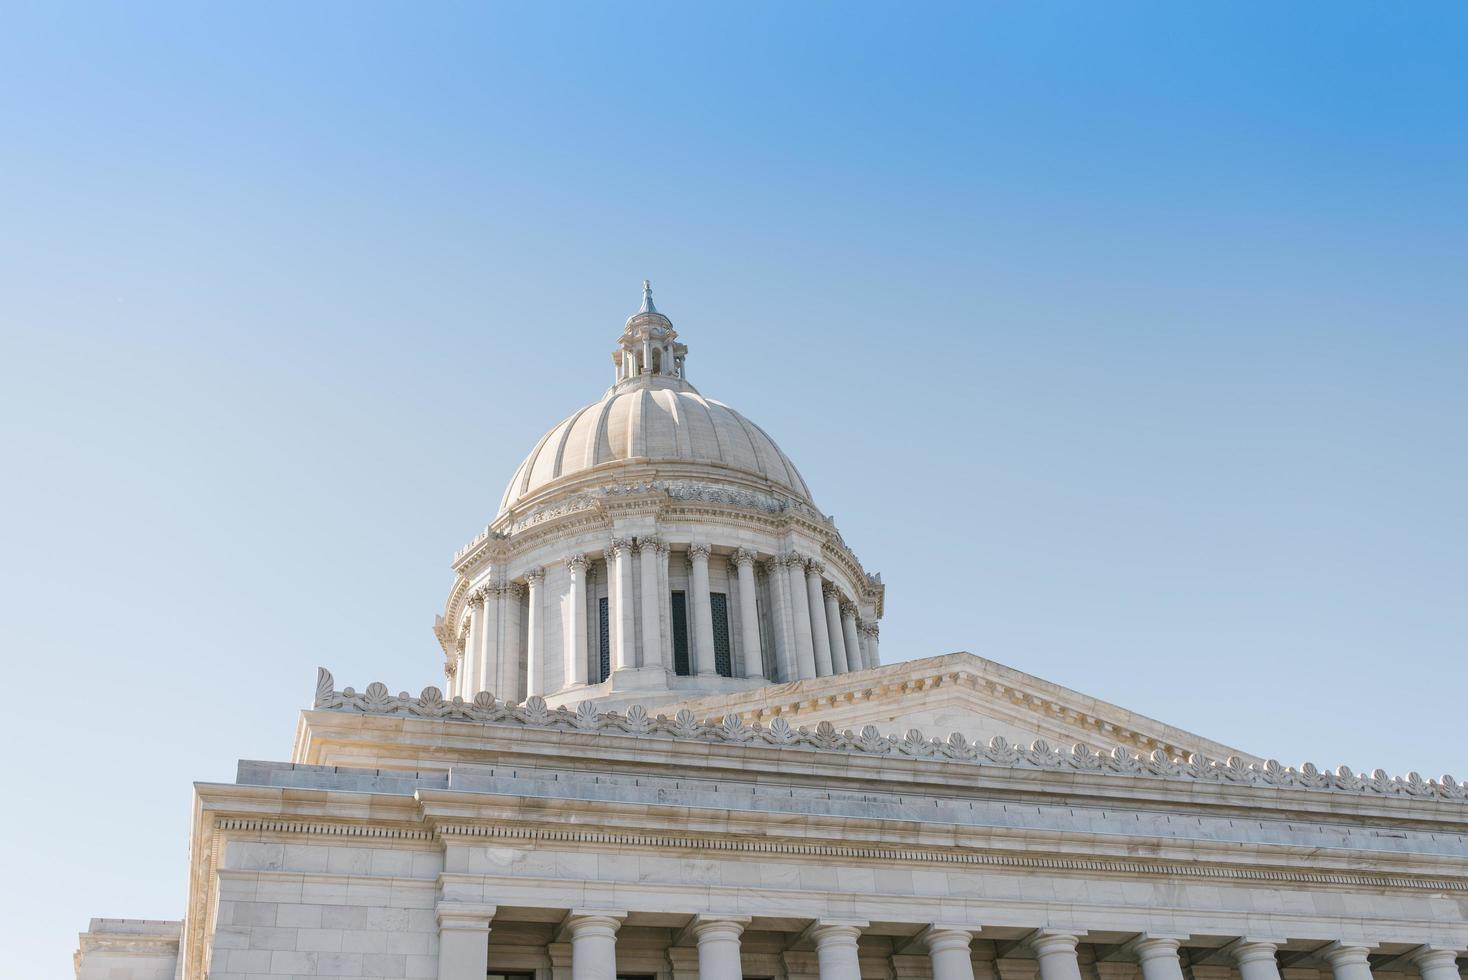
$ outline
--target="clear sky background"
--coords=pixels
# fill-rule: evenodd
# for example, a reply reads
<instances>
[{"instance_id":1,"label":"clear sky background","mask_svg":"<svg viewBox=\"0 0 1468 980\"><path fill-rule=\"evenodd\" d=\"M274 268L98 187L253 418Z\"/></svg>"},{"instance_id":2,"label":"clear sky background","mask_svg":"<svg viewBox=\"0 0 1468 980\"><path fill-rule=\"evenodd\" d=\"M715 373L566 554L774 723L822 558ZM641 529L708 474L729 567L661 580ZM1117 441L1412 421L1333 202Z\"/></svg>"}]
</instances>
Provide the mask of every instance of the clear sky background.
<instances>
[{"instance_id":1,"label":"clear sky background","mask_svg":"<svg viewBox=\"0 0 1468 980\"><path fill-rule=\"evenodd\" d=\"M1463 709L1468 678L1468 7L1452 4L536 5L13 5L0 31L0 641L7 690L1 971L17 977L70 976L69 955L90 915L172 918L183 912L191 780L232 780L236 758L285 759L320 663L345 684L415 690L441 680L432 622L450 586L450 556L491 518L507 478L543 432L611 383L610 350L646 276L690 347L690 380L762 424L791 456L865 564L889 584L881 647L887 662L965 649L1280 761L1468 776Z\"/></svg>"}]
</instances>

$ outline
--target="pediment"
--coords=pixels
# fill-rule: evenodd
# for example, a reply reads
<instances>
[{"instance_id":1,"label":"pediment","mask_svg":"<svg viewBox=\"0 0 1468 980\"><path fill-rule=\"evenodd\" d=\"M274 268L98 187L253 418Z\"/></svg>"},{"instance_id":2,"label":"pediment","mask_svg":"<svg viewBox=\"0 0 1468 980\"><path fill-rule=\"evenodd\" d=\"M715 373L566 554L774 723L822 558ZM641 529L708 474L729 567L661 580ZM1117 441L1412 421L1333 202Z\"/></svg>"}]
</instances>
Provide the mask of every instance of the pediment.
<instances>
[{"instance_id":1,"label":"pediment","mask_svg":"<svg viewBox=\"0 0 1468 980\"><path fill-rule=\"evenodd\" d=\"M1028 745L1038 738L1058 747L1080 742L1102 752L1120 745L1143 755L1159 749L1178 759L1198 752L1218 760L1237 755L1246 762L1263 761L1256 756L1083 694L988 659L965 652L886 666L864 671L764 687L753 690L682 702L660 710L687 708L700 718L716 718L738 712L747 722L768 722L779 715L793 726L814 727L827 720L839 731L874 725L884 734L902 735L915 728L927 738L945 738L956 731L972 742L987 743L998 735L1012 744Z\"/></svg>"}]
</instances>

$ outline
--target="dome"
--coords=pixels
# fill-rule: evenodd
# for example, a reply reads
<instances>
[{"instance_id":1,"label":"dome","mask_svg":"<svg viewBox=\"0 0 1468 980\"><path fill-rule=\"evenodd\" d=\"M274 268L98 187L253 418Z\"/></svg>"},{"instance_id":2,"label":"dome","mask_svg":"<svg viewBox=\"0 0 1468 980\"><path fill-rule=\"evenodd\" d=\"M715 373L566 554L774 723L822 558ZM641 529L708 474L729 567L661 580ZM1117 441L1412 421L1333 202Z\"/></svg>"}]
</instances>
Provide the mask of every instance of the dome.
<instances>
[{"instance_id":1,"label":"dome","mask_svg":"<svg viewBox=\"0 0 1468 980\"><path fill-rule=\"evenodd\" d=\"M727 405L703 396L683 379L661 376L641 376L619 382L600 400L575 412L543 436L513 475L500 504L501 514L556 482L582 474L608 463L625 461L651 464L688 464L715 468L736 483L788 494L812 504L808 488L793 463L761 428Z\"/></svg>"}]
</instances>

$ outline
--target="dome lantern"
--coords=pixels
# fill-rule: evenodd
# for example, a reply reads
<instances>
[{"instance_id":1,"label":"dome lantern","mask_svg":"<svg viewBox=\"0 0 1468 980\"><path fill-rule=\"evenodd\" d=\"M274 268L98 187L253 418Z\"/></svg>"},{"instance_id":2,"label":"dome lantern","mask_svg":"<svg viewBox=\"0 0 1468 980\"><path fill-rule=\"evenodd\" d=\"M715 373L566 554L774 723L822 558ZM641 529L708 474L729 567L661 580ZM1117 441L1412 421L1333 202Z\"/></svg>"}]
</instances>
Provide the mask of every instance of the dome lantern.
<instances>
[{"instance_id":1,"label":"dome lantern","mask_svg":"<svg viewBox=\"0 0 1468 980\"><path fill-rule=\"evenodd\" d=\"M617 347L612 354L617 384L641 378L665 378L686 381L685 373L686 345L677 342L677 333L668 317L657 310L653 301L650 281L644 280L641 307L628 318Z\"/></svg>"}]
</instances>

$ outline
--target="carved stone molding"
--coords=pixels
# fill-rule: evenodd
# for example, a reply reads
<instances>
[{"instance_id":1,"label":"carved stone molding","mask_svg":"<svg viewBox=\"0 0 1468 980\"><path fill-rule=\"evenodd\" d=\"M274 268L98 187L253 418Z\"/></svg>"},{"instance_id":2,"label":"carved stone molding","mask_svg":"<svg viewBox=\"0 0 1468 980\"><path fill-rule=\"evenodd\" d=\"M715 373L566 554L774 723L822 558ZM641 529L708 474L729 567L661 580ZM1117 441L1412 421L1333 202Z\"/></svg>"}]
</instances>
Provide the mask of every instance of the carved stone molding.
<instances>
[{"instance_id":1,"label":"carved stone molding","mask_svg":"<svg viewBox=\"0 0 1468 980\"><path fill-rule=\"evenodd\" d=\"M826 720L813 731L793 727L778 715L768 726L746 724L732 712L718 722L701 722L686 708L670 719L663 715L652 717L638 704L623 714L602 711L586 700L573 711L565 707L550 709L538 695L517 706L496 700L491 692L478 692L470 702L458 697L446 701L438 687L426 687L417 698L404 691L394 696L378 681L360 693L349 687L337 693L331 673L319 667L314 709L468 722L505 724L548 729L837 752L1019 768L1150 777L1308 792L1324 792L1388 798L1464 802L1468 792L1448 774L1437 780L1425 779L1415 772L1392 778L1379 768L1368 776L1342 766L1331 773L1307 762L1297 769L1273 761L1249 764L1236 756L1222 762L1194 752L1185 762L1173 759L1160 749L1142 757L1121 746L1102 754L1083 743L1059 749L1038 738L1027 749L996 735L985 745L970 742L960 733L929 739L918 729L909 729L903 737L883 734L872 724L858 732L839 732Z\"/></svg>"}]
</instances>

